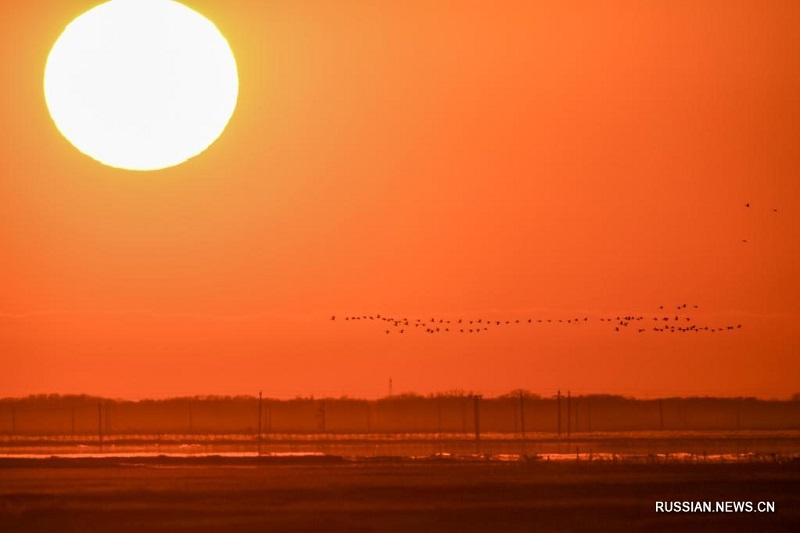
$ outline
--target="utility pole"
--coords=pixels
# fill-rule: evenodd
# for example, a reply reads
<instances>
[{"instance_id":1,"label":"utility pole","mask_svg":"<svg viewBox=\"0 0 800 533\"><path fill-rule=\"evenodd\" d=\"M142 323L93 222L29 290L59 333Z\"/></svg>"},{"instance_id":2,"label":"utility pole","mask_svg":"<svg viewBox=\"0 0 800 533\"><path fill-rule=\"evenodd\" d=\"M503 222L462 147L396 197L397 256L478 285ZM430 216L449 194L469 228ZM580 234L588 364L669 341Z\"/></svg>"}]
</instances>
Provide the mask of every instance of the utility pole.
<instances>
[{"instance_id":1,"label":"utility pole","mask_svg":"<svg viewBox=\"0 0 800 533\"><path fill-rule=\"evenodd\" d=\"M440 438L442 431L442 408L441 404L442 400L441 396L436 398L437 412L437 431Z\"/></svg>"},{"instance_id":2,"label":"utility pole","mask_svg":"<svg viewBox=\"0 0 800 533\"><path fill-rule=\"evenodd\" d=\"M462 406L462 433L467 434L466 412L467 407L466 406L467 402L467 398L466 397L462 397L461 408Z\"/></svg>"},{"instance_id":3,"label":"utility pole","mask_svg":"<svg viewBox=\"0 0 800 533\"><path fill-rule=\"evenodd\" d=\"M572 423L571 414L571 391L568 391L567 398L567 437L570 438L571 432L571 421Z\"/></svg>"},{"instance_id":4,"label":"utility pole","mask_svg":"<svg viewBox=\"0 0 800 533\"><path fill-rule=\"evenodd\" d=\"M259 391L258 412L257 434L258 446L258 455L261 455L262 435L262 391Z\"/></svg>"},{"instance_id":5,"label":"utility pole","mask_svg":"<svg viewBox=\"0 0 800 533\"><path fill-rule=\"evenodd\" d=\"M102 403L99 401L97 406L98 412L98 436L100 451L102 451L103 439L102 413Z\"/></svg>"},{"instance_id":6,"label":"utility pole","mask_svg":"<svg viewBox=\"0 0 800 533\"><path fill-rule=\"evenodd\" d=\"M741 399L736 399L736 429L739 430L741 429Z\"/></svg>"},{"instance_id":7,"label":"utility pole","mask_svg":"<svg viewBox=\"0 0 800 533\"><path fill-rule=\"evenodd\" d=\"M441 456L442 450L442 397L438 396L436 399L437 409L438 423L437 430L438 428L437 438L439 446L439 453Z\"/></svg>"},{"instance_id":8,"label":"utility pole","mask_svg":"<svg viewBox=\"0 0 800 533\"><path fill-rule=\"evenodd\" d=\"M474 403L474 425L475 433L476 449L476 453L480 453L480 405L481 395L474 395L473 399Z\"/></svg>"},{"instance_id":9,"label":"utility pole","mask_svg":"<svg viewBox=\"0 0 800 533\"><path fill-rule=\"evenodd\" d=\"M561 394L559 389L557 392L557 435L561 437Z\"/></svg>"},{"instance_id":10,"label":"utility pole","mask_svg":"<svg viewBox=\"0 0 800 533\"><path fill-rule=\"evenodd\" d=\"M587 431L592 432L592 428L591 407L591 398L587 398L586 402L587 410Z\"/></svg>"}]
</instances>

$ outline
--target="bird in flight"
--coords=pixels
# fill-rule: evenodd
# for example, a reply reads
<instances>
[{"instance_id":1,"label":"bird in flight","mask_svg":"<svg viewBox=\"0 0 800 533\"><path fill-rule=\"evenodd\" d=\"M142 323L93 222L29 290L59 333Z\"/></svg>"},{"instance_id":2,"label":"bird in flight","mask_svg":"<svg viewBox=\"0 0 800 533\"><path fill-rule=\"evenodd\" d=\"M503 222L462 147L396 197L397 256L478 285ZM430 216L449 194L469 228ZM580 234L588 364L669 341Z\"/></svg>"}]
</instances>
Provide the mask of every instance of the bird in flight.
<instances>
[{"instance_id":1,"label":"bird in flight","mask_svg":"<svg viewBox=\"0 0 800 533\"><path fill-rule=\"evenodd\" d=\"M581 317L569 318L530 318L526 320L514 318L507 320L456 318L450 320L430 318L430 322L419 319L410 323L407 318L398 318L380 315L344 316L343 320L351 323L368 319L386 322L382 330L386 336L396 332L402 334L412 325L429 334L450 333L450 329L445 324L457 323L467 326L467 322L474 327L453 328L453 332L461 334L487 332L512 324L531 327L532 324L551 324L557 328L556 324L581 324L596 320L602 323L615 323L613 331L622 333L635 322L645 320L644 316L620 313L616 318L608 317L591 318L585 316L581 322ZM731 324L712 327L695 324L695 317L681 316L680 311L691 308L698 309L700 305L694 304L683 303L675 305L679 314L667 316L653 316L652 321L664 323L663 327L652 327L653 332L687 333L735 331L742 329L742 325ZM639 327L630 329L640 333L648 332L648 328ZM659 309L663 310L672 306L658 305ZM336 315L329 315L331 320L336 320ZM680 326L692 321L692 325ZM746 238L741 241L747 243Z\"/></svg>"}]
</instances>

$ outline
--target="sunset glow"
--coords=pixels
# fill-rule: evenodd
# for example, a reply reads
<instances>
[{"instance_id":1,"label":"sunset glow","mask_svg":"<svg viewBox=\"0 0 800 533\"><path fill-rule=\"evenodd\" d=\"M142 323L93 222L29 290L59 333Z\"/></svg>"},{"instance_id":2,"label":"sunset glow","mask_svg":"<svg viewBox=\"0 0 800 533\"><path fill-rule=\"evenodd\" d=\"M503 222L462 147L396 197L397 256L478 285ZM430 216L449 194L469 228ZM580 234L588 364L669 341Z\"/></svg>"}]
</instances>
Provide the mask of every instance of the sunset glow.
<instances>
[{"instance_id":1,"label":"sunset glow","mask_svg":"<svg viewBox=\"0 0 800 533\"><path fill-rule=\"evenodd\" d=\"M666 396L748 396L787 399L796 393L800 339L800 150L799 2L695 1L459 2L184 0L53 1L0 4L3 127L0 138L0 396L72 392L127 399L205 394L379 398L404 392L472 391L490 397L521 388L548 397L569 389L573 395L617 394L645 399ZM85 80L84 93L63 90Z\"/></svg>"}]
</instances>

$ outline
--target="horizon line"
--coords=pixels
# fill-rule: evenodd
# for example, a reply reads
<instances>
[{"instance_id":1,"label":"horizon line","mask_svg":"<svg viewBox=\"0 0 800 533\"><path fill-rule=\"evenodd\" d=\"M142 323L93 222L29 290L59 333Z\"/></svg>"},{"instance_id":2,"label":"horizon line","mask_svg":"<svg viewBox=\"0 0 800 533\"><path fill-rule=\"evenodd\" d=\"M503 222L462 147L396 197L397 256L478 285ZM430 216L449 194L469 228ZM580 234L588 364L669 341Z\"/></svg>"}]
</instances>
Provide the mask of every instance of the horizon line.
<instances>
[{"instance_id":1,"label":"horizon line","mask_svg":"<svg viewBox=\"0 0 800 533\"><path fill-rule=\"evenodd\" d=\"M557 399L560 394L561 399L600 398L616 398L637 401L713 399L714 400L746 400L792 402L800 401L800 391L791 394L784 398L753 395L713 395L697 394L645 396L606 392L573 392L569 389L559 390L552 394L543 394L523 389L513 389L505 393L488 395L469 390L453 390L423 393L408 391L369 398L361 396L351 396L347 394L333 395L298 394L292 397L270 396L261 392L254 394L244 393L222 394L205 394L161 396L115 397L85 393L34 393L23 396L8 396L0 398L0 402L17 401L32 399L88 399L100 401L123 402L222 399L262 399L275 401L314 400L377 401L394 399L478 398L490 400L522 396L526 398L544 400Z\"/></svg>"}]
</instances>

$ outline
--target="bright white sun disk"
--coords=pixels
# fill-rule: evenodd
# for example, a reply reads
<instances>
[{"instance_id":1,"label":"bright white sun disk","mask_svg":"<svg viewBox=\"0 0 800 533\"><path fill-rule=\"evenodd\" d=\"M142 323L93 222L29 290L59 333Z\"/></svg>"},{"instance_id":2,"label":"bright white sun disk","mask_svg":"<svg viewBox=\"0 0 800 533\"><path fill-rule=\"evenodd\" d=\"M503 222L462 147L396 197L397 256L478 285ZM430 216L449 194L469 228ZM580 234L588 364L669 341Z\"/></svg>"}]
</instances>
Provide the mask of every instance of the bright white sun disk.
<instances>
[{"instance_id":1,"label":"bright white sun disk","mask_svg":"<svg viewBox=\"0 0 800 533\"><path fill-rule=\"evenodd\" d=\"M45 67L44 89L47 106L58 129L78 150L109 166L133 170L152 170L175 166L204 151L222 134L235 109L238 93L238 77L235 59L228 43L213 23L196 12L173 0L111 0L88 11L70 23L52 48Z\"/></svg>"}]
</instances>

